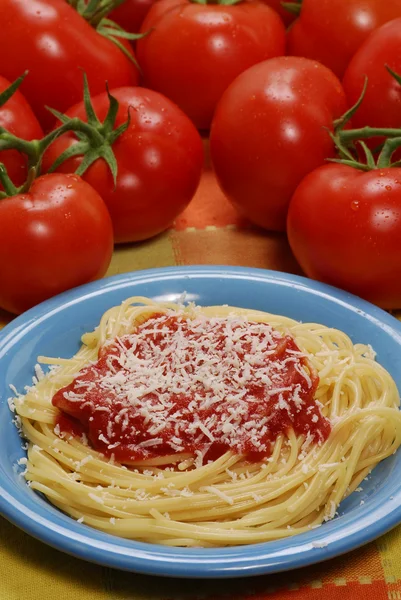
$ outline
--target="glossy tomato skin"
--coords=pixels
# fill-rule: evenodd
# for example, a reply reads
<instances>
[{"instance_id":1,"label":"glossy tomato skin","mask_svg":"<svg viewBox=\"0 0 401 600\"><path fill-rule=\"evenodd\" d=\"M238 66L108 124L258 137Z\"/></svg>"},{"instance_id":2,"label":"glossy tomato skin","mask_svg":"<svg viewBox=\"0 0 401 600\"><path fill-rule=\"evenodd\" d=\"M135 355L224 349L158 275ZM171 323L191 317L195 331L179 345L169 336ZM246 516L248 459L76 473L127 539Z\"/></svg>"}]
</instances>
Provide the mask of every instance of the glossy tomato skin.
<instances>
[{"instance_id":1,"label":"glossy tomato skin","mask_svg":"<svg viewBox=\"0 0 401 600\"><path fill-rule=\"evenodd\" d=\"M159 0L150 10L142 26L141 31L151 30L149 35L137 42L138 61L143 71L145 85L166 95L182 108L199 129L208 129L218 100L235 77L252 65L271 57L284 54L285 44L285 31L283 23L275 11L261 2L244 2L231 6L213 4L203 5L184 0Z\"/></svg>"},{"instance_id":2,"label":"glossy tomato skin","mask_svg":"<svg viewBox=\"0 0 401 600\"><path fill-rule=\"evenodd\" d=\"M366 125L373 127L386 127L399 128L401 124L401 86L388 72L384 65L390 66L394 72L401 73L401 18L388 22L369 36L356 53L350 63L344 77L343 84L350 106L356 103L363 89L365 78L368 78L367 89L362 103L353 117L353 126L358 127Z\"/></svg>"},{"instance_id":3,"label":"glossy tomato skin","mask_svg":"<svg viewBox=\"0 0 401 600\"><path fill-rule=\"evenodd\" d=\"M238 77L226 91L218 105L212 125L210 143L212 161L220 186L237 209L252 222L266 229L284 231L288 204L297 186L305 175L319 166L335 154L334 147L326 128L333 129L333 119L340 117L346 109L345 95L338 79L325 67L314 61L296 57L280 57L255 65Z\"/></svg>"},{"instance_id":4,"label":"glossy tomato skin","mask_svg":"<svg viewBox=\"0 0 401 600\"><path fill-rule=\"evenodd\" d=\"M190 202L198 186L203 164L203 148L199 133L185 114L169 100L156 92L142 88L121 88L110 91L120 104L115 127L126 121L129 109L131 117L130 126L112 146L118 165L117 183L115 189L110 171L103 159L97 160L82 176L102 195L112 218L116 242L131 242L147 239L166 229ZM78 142L73 134L66 134L56 140L45 155L43 164L45 171L66 148ZM104 93L93 98L93 105L98 118L103 121L108 109L108 96ZM61 172L74 172L82 161L82 157L76 157L65 162L57 169ZM86 119L83 102L68 111L68 115Z\"/></svg>"},{"instance_id":5,"label":"glossy tomato skin","mask_svg":"<svg viewBox=\"0 0 401 600\"><path fill-rule=\"evenodd\" d=\"M37 119L25 98L18 89L9 100L4 105L0 107L0 127L4 127L8 132L22 139L27 140L40 139L43 135L42 129ZM0 162L5 165L7 172L13 183L17 186L22 185L26 178L26 158L21 154L15 150L0 151ZM10 86L10 82L5 78L0 76L0 94Z\"/></svg>"},{"instance_id":6,"label":"glossy tomato skin","mask_svg":"<svg viewBox=\"0 0 401 600\"><path fill-rule=\"evenodd\" d=\"M106 80L111 88L126 85L137 85L139 77L138 70L116 45L99 34L64 0L0 0L0 21L2 25L2 34L0 38L0 55L8 59L1 61L1 72L7 79L14 80L28 68L29 74L20 88L44 128L49 129L56 119L44 107L49 106L63 112L82 98L82 71L86 73L92 94L100 93L104 90Z\"/></svg>"},{"instance_id":7,"label":"glossy tomato skin","mask_svg":"<svg viewBox=\"0 0 401 600\"><path fill-rule=\"evenodd\" d=\"M287 46L287 54L315 59L329 67L338 77L342 77L353 55L371 32L387 22L401 16L401 0L303 0L301 14L299 18L288 31Z\"/></svg>"},{"instance_id":8,"label":"glossy tomato skin","mask_svg":"<svg viewBox=\"0 0 401 600\"><path fill-rule=\"evenodd\" d=\"M401 255L399 251L401 235L401 169L395 168L363 172L345 165L327 164L309 174L298 187L291 201L288 214L288 238L295 256L305 273L310 277L347 290L387 309L401 307Z\"/></svg>"},{"instance_id":9,"label":"glossy tomato skin","mask_svg":"<svg viewBox=\"0 0 401 600\"><path fill-rule=\"evenodd\" d=\"M49 174L35 180L29 193L0 200L0 307L17 314L58 293L104 276L110 262L113 248L112 224L107 210L99 194L77 175Z\"/></svg>"},{"instance_id":10,"label":"glossy tomato skin","mask_svg":"<svg viewBox=\"0 0 401 600\"><path fill-rule=\"evenodd\" d=\"M155 0L125 0L120 6L110 13L109 18L131 33L138 33L143 22L151 6L154 4Z\"/></svg>"}]
</instances>

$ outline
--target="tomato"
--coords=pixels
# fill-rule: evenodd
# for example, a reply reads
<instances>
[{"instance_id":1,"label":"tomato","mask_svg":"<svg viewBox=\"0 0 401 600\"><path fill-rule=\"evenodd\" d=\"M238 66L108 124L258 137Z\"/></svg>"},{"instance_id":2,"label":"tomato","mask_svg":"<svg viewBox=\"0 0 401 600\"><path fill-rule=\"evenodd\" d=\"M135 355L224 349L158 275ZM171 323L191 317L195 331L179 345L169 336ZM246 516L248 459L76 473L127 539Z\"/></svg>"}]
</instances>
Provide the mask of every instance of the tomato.
<instances>
[{"instance_id":1,"label":"tomato","mask_svg":"<svg viewBox=\"0 0 401 600\"><path fill-rule=\"evenodd\" d=\"M209 128L216 104L226 88L238 75L252 65L268 58L284 54L285 44L285 28L277 13L261 2L241 2L235 5L226 6L217 4L203 5L186 0L159 0L150 10L141 28L142 32L150 30L149 34L137 42L138 60L144 75L144 81L147 86L164 94L180 106L190 117L199 129Z\"/></svg>"},{"instance_id":2,"label":"tomato","mask_svg":"<svg viewBox=\"0 0 401 600\"><path fill-rule=\"evenodd\" d=\"M386 64L396 72L401 73L401 17L383 26L372 34L359 49L351 61L345 74L343 82L348 101L352 105L358 100L364 85L365 77L368 78L367 90L362 103L353 117L353 126L358 127L362 126L399 128L401 124L401 86L390 74L385 67Z\"/></svg>"},{"instance_id":3,"label":"tomato","mask_svg":"<svg viewBox=\"0 0 401 600\"><path fill-rule=\"evenodd\" d=\"M0 21L2 25L2 33L0 37L0 72L8 79L13 80L28 68L29 73L22 85L21 89L44 128L48 129L55 121L54 117L46 110L45 105L63 112L82 98L82 69L86 73L93 93L103 92L106 79L111 88L126 85L137 85L139 75L136 67L115 44L98 33L64 0L0 0Z\"/></svg>"},{"instance_id":4,"label":"tomato","mask_svg":"<svg viewBox=\"0 0 401 600\"><path fill-rule=\"evenodd\" d=\"M34 181L29 192L0 200L0 307L17 314L58 293L101 277L105 274L112 256L113 244L112 226L108 212L100 196L89 185L76 175L48 174Z\"/></svg>"},{"instance_id":5,"label":"tomato","mask_svg":"<svg viewBox=\"0 0 401 600\"><path fill-rule=\"evenodd\" d=\"M6 128L9 133L25 140L41 139L44 134L39 123L31 108L19 90L17 90L0 108L0 127ZM23 185L27 175L26 168L26 158L15 150L8 150L0 152L0 163L4 164L13 183L17 186ZM0 94L10 87L11 83L0 75Z\"/></svg>"},{"instance_id":6,"label":"tomato","mask_svg":"<svg viewBox=\"0 0 401 600\"><path fill-rule=\"evenodd\" d=\"M275 10L279 15L286 26L290 25L295 19L296 15L285 9L282 5L282 0L263 0L263 2Z\"/></svg>"},{"instance_id":7,"label":"tomato","mask_svg":"<svg viewBox=\"0 0 401 600\"><path fill-rule=\"evenodd\" d=\"M154 4L155 0L126 0L122 4L110 13L109 18L131 33L138 33L146 15L153 4Z\"/></svg>"},{"instance_id":8,"label":"tomato","mask_svg":"<svg viewBox=\"0 0 401 600\"><path fill-rule=\"evenodd\" d=\"M317 60L332 69L335 74L341 78L353 55L370 33L385 23L401 15L401 0L303 0L300 17L289 30L288 34L287 53L291 55L302 56Z\"/></svg>"},{"instance_id":9,"label":"tomato","mask_svg":"<svg viewBox=\"0 0 401 600\"><path fill-rule=\"evenodd\" d=\"M146 239L166 229L191 200L198 186L203 164L203 149L201 139L193 124L181 110L169 100L156 92L142 88L119 88L111 92L120 104L115 124L116 128L126 121L129 108L131 117L129 128L112 144L118 167L116 188L109 168L103 159L96 160L83 175L84 179L94 187L101 195L111 214L116 242L130 242ZM56 139L44 156L43 168L48 169L63 151L78 142L73 133L68 133ZM108 94L103 93L92 99L95 112L101 121L105 119L109 104ZM75 172L83 160L81 155L67 160L56 170L64 172ZM67 112L68 116L86 120L84 104L80 103Z\"/></svg>"},{"instance_id":10,"label":"tomato","mask_svg":"<svg viewBox=\"0 0 401 600\"><path fill-rule=\"evenodd\" d=\"M401 256L399 249L401 234L401 168L389 168L363 172L348 166L337 164L328 164L310 173L298 187L291 201L288 216L288 236L291 247L301 267L309 277L340 287L388 309L401 307Z\"/></svg>"},{"instance_id":11,"label":"tomato","mask_svg":"<svg viewBox=\"0 0 401 600\"><path fill-rule=\"evenodd\" d=\"M210 142L212 162L220 185L227 196L243 215L256 224L267 229L284 231L288 204L298 184L305 175L335 155L335 149L326 128L333 129L333 119L340 117L346 109L345 95L338 79L325 67L314 61L296 57L280 57L255 65L239 76L226 91L218 105L212 125Z\"/></svg>"}]
</instances>

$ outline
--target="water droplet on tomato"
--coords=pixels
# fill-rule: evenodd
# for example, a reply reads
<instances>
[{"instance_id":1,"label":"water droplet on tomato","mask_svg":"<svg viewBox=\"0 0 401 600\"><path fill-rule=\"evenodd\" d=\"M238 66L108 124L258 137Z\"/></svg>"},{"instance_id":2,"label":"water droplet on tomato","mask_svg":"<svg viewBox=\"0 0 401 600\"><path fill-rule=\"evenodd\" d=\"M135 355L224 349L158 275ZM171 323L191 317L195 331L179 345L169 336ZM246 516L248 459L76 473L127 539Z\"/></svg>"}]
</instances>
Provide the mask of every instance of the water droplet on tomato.
<instances>
[{"instance_id":1,"label":"water droplet on tomato","mask_svg":"<svg viewBox=\"0 0 401 600\"><path fill-rule=\"evenodd\" d=\"M388 185L386 185L385 188L387 191L392 191L392 186Z\"/></svg>"},{"instance_id":2,"label":"water droplet on tomato","mask_svg":"<svg viewBox=\"0 0 401 600\"><path fill-rule=\"evenodd\" d=\"M359 208L359 201L355 200L353 201L352 201L350 206L353 211L357 211Z\"/></svg>"},{"instance_id":3,"label":"water droplet on tomato","mask_svg":"<svg viewBox=\"0 0 401 600\"><path fill-rule=\"evenodd\" d=\"M73 187L72 183L71 185L70 183L68 186L67 184L67 189L72 189Z\"/></svg>"}]
</instances>

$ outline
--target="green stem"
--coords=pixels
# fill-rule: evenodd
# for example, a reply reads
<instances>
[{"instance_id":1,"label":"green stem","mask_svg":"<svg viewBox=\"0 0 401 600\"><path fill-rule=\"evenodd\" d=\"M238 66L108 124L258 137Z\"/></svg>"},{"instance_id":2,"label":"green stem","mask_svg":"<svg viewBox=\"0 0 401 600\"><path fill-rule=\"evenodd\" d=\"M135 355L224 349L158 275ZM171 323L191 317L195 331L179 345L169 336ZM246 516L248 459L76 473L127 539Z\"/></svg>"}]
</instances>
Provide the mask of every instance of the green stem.
<instances>
[{"instance_id":1,"label":"green stem","mask_svg":"<svg viewBox=\"0 0 401 600\"><path fill-rule=\"evenodd\" d=\"M1 193L1 198L12 196L18 193L18 189L13 183L9 177L5 165L2 163L0 163L0 181L5 191Z\"/></svg>"},{"instance_id":2,"label":"green stem","mask_svg":"<svg viewBox=\"0 0 401 600\"><path fill-rule=\"evenodd\" d=\"M90 22L93 27L97 28L100 24L103 19L107 17L110 13L121 5L126 1L124 0L109 0L108 2L106 1L95 13L92 18Z\"/></svg>"},{"instance_id":3,"label":"green stem","mask_svg":"<svg viewBox=\"0 0 401 600\"><path fill-rule=\"evenodd\" d=\"M357 111L364 100L368 85L368 80L366 76L365 79L363 89L358 101L341 117L334 122L334 133L329 132L339 154L339 158L333 161L364 170L377 169L398 166L398 162L392 163L391 161L393 153L401 146L401 128L378 128L366 126L358 129L344 129ZM363 140L377 137L386 139L372 152ZM363 150L365 155L366 163L358 162L356 148L356 143L359 143ZM385 65L386 69L397 82L401 85L401 76ZM375 158L378 152L380 153L376 161Z\"/></svg>"},{"instance_id":4,"label":"green stem","mask_svg":"<svg viewBox=\"0 0 401 600\"><path fill-rule=\"evenodd\" d=\"M348 144L359 139L365 139L375 137L380 137L395 138L401 136L401 129L385 128L374 128L367 126L357 129L343 130L337 133L342 143Z\"/></svg>"},{"instance_id":5,"label":"green stem","mask_svg":"<svg viewBox=\"0 0 401 600\"><path fill-rule=\"evenodd\" d=\"M42 158L49 146L59 137L68 132L73 132L77 139L76 143L64 150L49 170L50 173L65 161L76 156L83 156L82 160L76 172L82 175L91 164L99 159L103 159L107 164L112 174L114 183L116 184L118 165L112 147L116 140L126 131L130 124L130 113L128 109L127 120L115 128L119 105L117 99L111 95L106 84L106 89L109 101L109 108L103 123L99 120L94 110L91 99L87 79L84 73L84 104L87 121L80 120L77 116L72 118L53 109L48 109L62 124L42 139L29 141L18 138L0 126L0 151L13 149L27 156L28 180L22 187L16 188L10 180L4 167L0 177L5 191L0 193L0 198L28 191L34 178L40 175Z\"/></svg>"},{"instance_id":6,"label":"green stem","mask_svg":"<svg viewBox=\"0 0 401 600\"><path fill-rule=\"evenodd\" d=\"M36 165L42 153L42 144L44 143L48 136L42 140L35 140L29 141L23 140L13 135L0 126L0 151L14 149L26 155L28 159L28 168Z\"/></svg>"},{"instance_id":7,"label":"green stem","mask_svg":"<svg viewBox=\"0 0 401 600\"><path fill-rule=\"evenodd\" d=\"M387 139L380 154L378 158L377 165L378 168L386 168L391 166L391 159L393 154L397 149L401 147L401 137L391 139Z\"/></svg>"},{"instance_id":8,"label":"green stem","mask_svg":"<svg viewBox=\"0 0 401 600\"><path fill-rule=\"evenodd\" d=\"M302 0L298 0L294 2L281 2L281 6L288 12L297 16L299 16L301 12L302 6Z\"/></svg>"},{"instance_id":9,"label":"green stem","mask_svg":"<svg viewBox=\"0 0 401 600\"><path fill-rule=\"evenodd\" d=\"M89 24L95 28L97 28L103 18L107 17L111 12L125 2L125 0L66 0Z\"/></svg>"},{"instance_id":10,"label":"green stem","mask_svg":"<svg viewBox=\"0 0 401 600\"><path fill-rule=\"evenodd\" d=\"M18 189L18 193L27 193L29 192L32 185L37 176L37 171L35 167L31 167L28 171L28 176L26 182Z\"/></svg>"},{"instance_id":11,"label":"green stem","mask_svg":"<svg viewBox=\"0 0 401 600\"><path fill-rule=\"evenodd\" d=\"M13 96L16 91L20 86L24 80L28 73L28 71L26 71L17 79L6 89L1 93L0 94L0 107L1 107Z\"/></svg>"},{"instance_id":12,"label":"green stem","mask_svg":"<svg viewBox=\"0 0 401 600\"><path fill-rule=\"evenodd\" d=\"M53 140L52 138L48 144L46 139L52 135L58 134L54 137L58 137L68 131L72 131L83 134L90 140L92 147L99 147L103 145L104 139L101 132L96 130L93 126L76 117L66 120L61 127L49 134L41 141L45 143L45 149ZM48 108L51 113L58 118L63 115L52 109Z\"/></svg>"},{"instance_id":13,"label":"green stem","mask_svg":"<svg viewBox=\"0 0 401 600\"><path fill-rule=\"evenodd\" d=\"M41 163L43 155L47 149L53 142L58 137L69 131L80 132L84 134L90 141L93 148L100 147L104 145L104 139L102 135L91 126L77 118L73 118L45 136L42 140L25 141L17 137L0 127L0 151L14 149L27 156L28 162L27 161L28 172L34 169L37 176L40 174ZM7 189L2 181L5 191Z\"/></svg>"}]
</instances>

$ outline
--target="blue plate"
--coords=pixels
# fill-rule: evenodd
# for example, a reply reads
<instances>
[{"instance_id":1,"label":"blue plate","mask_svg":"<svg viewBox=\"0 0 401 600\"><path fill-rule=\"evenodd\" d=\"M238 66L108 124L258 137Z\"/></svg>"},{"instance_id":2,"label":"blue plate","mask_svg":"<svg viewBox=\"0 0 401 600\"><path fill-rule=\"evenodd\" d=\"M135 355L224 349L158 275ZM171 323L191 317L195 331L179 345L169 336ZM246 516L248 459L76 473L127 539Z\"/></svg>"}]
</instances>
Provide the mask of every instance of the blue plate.
<instances>
[{"instance_id":1,"label":"blue plate","mask_svg":"<svg viewBox=\"0 0 401 600\"><path fill-rule=\"evenodd\" d=\"M175 300L186 290L188 298L202 305L227 304L263 310L288 316L301 321L312 321L342 329L356 342L370 343L377 352L377 359L391 373L401 391L401 324L388 314L364 301L342 291L301 277L255 269L227 267L180 267L131 273L106 279L69 291L30 310L5 327L0 336L0 362L2 369L0 392L0 512L13 523L33 536L58 549L89 561L125 570L158 575L193 578L241 577L281 571L313 564L349 551L374 539L401 522L401 451L381 463L363 484L363 492L353 494L342 503L339 517L317 529L284 540L252 545L218 549L178 549L125 540L97 531L75 521L53 507L26 485L16 461L25 454L8 408L9 384L14 384L20 390L31 381L37 355L70 357L79 348L81 335L95 326L106 309L133 295L143 295L159 300Z\"/></svg>"}]
</instances>

